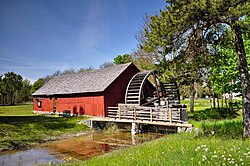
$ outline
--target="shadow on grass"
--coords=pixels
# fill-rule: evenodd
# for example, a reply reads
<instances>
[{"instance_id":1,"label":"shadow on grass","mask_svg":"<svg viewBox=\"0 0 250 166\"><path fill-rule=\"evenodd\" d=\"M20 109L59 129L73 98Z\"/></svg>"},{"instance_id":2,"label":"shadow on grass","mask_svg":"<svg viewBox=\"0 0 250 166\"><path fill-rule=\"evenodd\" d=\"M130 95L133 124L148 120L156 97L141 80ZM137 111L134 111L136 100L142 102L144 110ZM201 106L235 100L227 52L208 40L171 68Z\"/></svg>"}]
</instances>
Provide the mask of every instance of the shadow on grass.
<instances>
[{"instance_id":1,"label":"shadow on grass","mask_svg":"<svg viewBox=\"0 0 250 166\"><path fill-rule=\"evenodd\" d=\"M231 119L235 118L240 115L238 113L239 109L220 108L215 108L211 109L209 108L204 110L198 111L193 112L195 113L189 113L189 118L191 118L197 121L206 120L214 120Z\"/></svg>"}]
</instances>

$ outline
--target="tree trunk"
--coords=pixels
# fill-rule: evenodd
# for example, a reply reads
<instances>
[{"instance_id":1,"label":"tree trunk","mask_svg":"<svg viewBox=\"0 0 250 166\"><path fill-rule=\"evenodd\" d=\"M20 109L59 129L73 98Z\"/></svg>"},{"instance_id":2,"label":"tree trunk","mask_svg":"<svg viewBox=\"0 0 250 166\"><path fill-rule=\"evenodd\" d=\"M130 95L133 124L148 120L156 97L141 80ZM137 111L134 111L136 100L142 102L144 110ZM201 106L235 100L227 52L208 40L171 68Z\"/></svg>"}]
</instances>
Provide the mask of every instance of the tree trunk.
<instances>
[{"instance_id":1,"label":"tree trunk","mask_svg":"<svg viewBox=\"0 0 250 166\"><path fill-rule=\"evenodd\" d=\"M250 138L250 85L248 69L246 56L244 46L241 30L239 26L236 22L232 27L234 34L236 51L238 56L238 67L240 74L242 90L242 102L243 106L242 110L243 118L243 138Z\"/></svg>"},{"instance_id":2,"label":"tree trunk","mask_svg":"<svg viewBox=\"0 0 250 166\"><path fill-rule=\"evenodd\" d=\"M210 108L212 112L212 99L210 95L209 97L210 103Z\"/></svg>"},{"instance_id":3,"label":"tree trunk","mask_svg":"<svg viewBox=\"0 0 250 166\"><path fill-rule=\"evenodd\" d=\"M225 100L226 108L228 108L228 105L226 96L225 95Z\"/></svg>"},{"instance_id":4,"label":"tree trunk","mask_svg":"<svg viewBox=\"0 0 250 166\"><path fill-rule=\"evenodd\" d=\"M217 107L216 106L215 99L215 93L213 91L213 108Z\"/></svg>"},{"instance_id":5,"label":"tree trunk","mask_svg":"<svg viewBox=\"0 0 250 166\"><path fill-rule=\"evenodd\" d=\"M194 85L194 81L192 80L190 87L190 112L194 112L194 104L195 92Z\"/></svg>"},{"instance_id":6,"label":"tree trunk","mask_svg":"<svg viewBox=\"0 0 250 166\"><path fill-rule=\"evenodd\" d=\"M14 105L15 101L15 95L13 94L11 94L11 105Z\"/></svg>"},{"instance_id":7,"label":"tree trunk","mask_svg":"<svg viewBox=\"0 0 250 166\"><path fill-rule=\"evenodd\" d=\"M231 91L229 94L229 98L231 103L233 102L233 97Z\"/></svg>"},{"instance_id":8,"label":"tree trunk","mask_svg":"<svg viewBox=\"0 0 250 166\"><path fill-rule=\"evenodd\" d=\"M219 99L219 95L217 95L217 108L220 109Z\"/></svg>"},{"instance_id":9,"label":"tree trunk","mask_svg":"<svg viewBox=\"0 0 250 166\"><path fill-rule=\"evenodd\" d=\"M221 102L222 105L222 109L224 106L224 100L223 95L222 93L222 99L221 97L222 104Z\"/></svg>"}]
</instances>

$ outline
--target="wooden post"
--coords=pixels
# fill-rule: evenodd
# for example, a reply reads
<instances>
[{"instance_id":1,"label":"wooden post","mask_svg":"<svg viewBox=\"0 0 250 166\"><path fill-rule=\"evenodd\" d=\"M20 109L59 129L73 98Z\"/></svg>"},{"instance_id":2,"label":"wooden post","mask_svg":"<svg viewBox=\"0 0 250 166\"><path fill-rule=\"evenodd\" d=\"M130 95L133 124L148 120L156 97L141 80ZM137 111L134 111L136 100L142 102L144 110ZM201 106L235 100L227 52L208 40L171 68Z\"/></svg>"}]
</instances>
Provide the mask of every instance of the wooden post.
<instances>
[{"instance_id":1,"label":"wooden post","mask_svg":"<svg viewBox=\"0 0 250 166\"><path fill-rule=\"evenodd\" d=\"M93 126L93 122L94 121L90 120L90 127L92 130Z\"/></svg>"},{"instance_id":2,"label":"wooden post","mask_svg":"<svg viewBox=\"0 0 250 166\"><path fill-rule=\"evenodd\" d=\"M152 108L150 108L150 120L152 123L153 119Z\"/></svg>"},{"instance_id":3,"label":"wooden post","mask_svg":"<svg viewBox=\"0 0 250 166\"><path fill-rule=\"evenodd\" d=\"M119 121L121 118L121 109L119 105L118 110Z\"/></svg>"},{"instance_id":4,"label":"wooden post","mask_svg":"<svg viewBox=\"0 0 250 166\"><path fill-rule=\"evenodd\" d=\"M155 71L153 71L153 76L156 90L158 99L158 104L160 101L160 96L157 82Z\"/></svg>"},{"instance_id":5,"label":"wooden post","mask_svg":"<svg viewBox=\"0 0 250 166\"><path fill-rule=\"evenodd\" d=\"M140 133L140 125L137 123L131 123L132 127L131 125L131 134L134 135L138 133Z\"/></svg>"},{"instance_id":6,"label":"wooden post","mask_svg":"<svg viewBox=\"0 0 250 166\"><path fill-rule=\"evenodd\" d=\"M134 120L136 120L136 108L135 107L133 108L134 112Z\"/></svg>"},{"instance_id":7,"label":"wooden post","mask_svg":"<svg viewBox=\"0 0 250 166\"><path fill-rule=\"evenodd\" d=\"M169 112L170 110L169 114L170 118L170 123L172 123L172 109L170 107Z\"/></svg>"}]
</instances>

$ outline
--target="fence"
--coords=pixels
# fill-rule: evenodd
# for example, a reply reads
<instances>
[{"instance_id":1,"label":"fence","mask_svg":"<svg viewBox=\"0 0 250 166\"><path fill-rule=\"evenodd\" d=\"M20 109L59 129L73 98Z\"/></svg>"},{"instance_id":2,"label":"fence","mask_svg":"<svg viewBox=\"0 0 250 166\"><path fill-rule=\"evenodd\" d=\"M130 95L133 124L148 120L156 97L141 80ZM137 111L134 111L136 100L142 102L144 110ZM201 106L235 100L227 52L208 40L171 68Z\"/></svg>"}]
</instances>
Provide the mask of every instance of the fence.
<instances>
[{"instance_id":1,"label":"fence","mask_svg":"<svg viewBox=\"0 0 250 166\"><path fill-rule=\"evenodd\" d=\"M172 122L176 123L180 123L187 120L186 116L186 108L181 107L181 105L178 107L172 107L168 108L159 106L157 107L144 107L135 105L123 104L119 104L118 107L108 107L108 117L111 118L119 119L138 120L154 122L168 122L172 123Z\"/></svg>"}]
</instances>

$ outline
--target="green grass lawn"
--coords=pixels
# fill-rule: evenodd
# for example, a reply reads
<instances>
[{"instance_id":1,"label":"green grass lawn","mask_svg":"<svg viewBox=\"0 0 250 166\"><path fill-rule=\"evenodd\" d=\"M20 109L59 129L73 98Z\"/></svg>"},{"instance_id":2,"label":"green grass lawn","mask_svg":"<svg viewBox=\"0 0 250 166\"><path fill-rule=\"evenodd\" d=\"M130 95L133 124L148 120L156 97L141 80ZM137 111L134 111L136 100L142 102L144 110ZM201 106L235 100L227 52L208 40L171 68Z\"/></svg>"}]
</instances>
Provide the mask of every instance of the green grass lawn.
<instances>
[{"instance_id":1,"label":"green grass lawn","mask_svg":"<svg viewBox=\"0 0 250 166\"><path fill-rule=\"evenodd\" d=\"M78 119L84 119L84 117L78 117L66 118L55 116L50 115L46 116L38 115L34 115L32 112L33 109L32 104L19 104L14 106L0 106L0 150L8 150L26 148L35 143L39 143L51 140L56 140L68 135L77 133L88 130L87 126L81 124L77 124Z\"/></svg>"},{"instance_id":2,"label":"green grass lawn","mask_svg":"<svg viewBox=\"0 0 250 166\"><path fill-rule=\"evenodd\" d=\"M205 109L209 109L211 108L211 104L209 99L197 99L196 101L195 99L194 107L194 111L200 111ZM188 112L190 109L189 110L190 104L190 100L181 100L181 104L185 104L187 106ZM222 106L222 102L223 104L224 108L225 106L225 102L224 100L224 104L220 98L219 103L221 108ZM233 102L237 102L236 101L240 103L242 101L238 99L234 99ZM217 105L217 100L216 103Z\"/></svg>"},{"instance_id":3,"label":"green grass lawn","mask_svg":"<svg viewBox=\"0 0 250 166\"><path fill-rule=\"evenodd\" d=\"M26 103L24 104L19 104L11 106L0 106L0 116L31 116L35 115L33 113L33 103Z\"/></svg>"}]
</instances>

